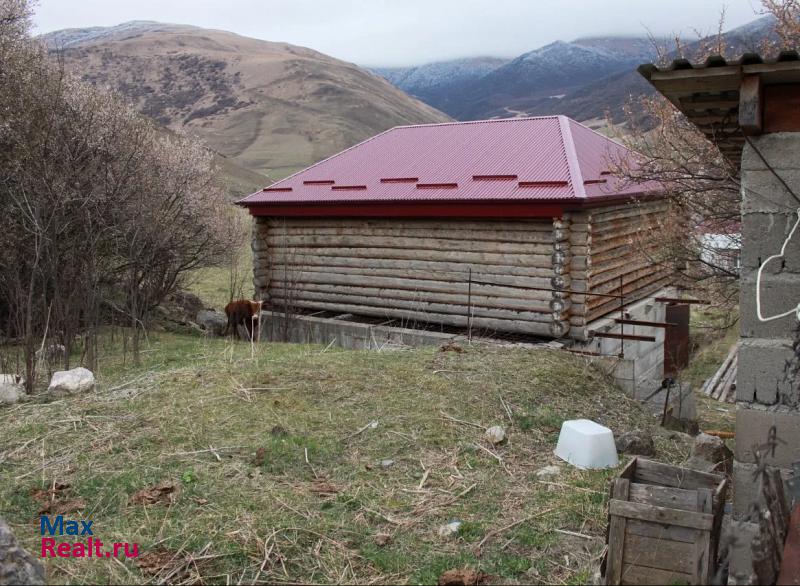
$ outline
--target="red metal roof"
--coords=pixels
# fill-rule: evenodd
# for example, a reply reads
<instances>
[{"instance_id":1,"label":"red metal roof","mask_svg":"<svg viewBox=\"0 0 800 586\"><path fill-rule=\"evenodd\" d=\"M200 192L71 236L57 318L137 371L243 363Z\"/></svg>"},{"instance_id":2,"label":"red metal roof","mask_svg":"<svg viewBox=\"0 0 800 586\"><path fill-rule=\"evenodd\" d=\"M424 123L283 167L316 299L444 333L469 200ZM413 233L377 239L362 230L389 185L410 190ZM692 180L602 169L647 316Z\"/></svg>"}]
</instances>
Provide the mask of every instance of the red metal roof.
<instances>
[{"instance_id":1,"label":"red metal roof","mask_svg":"<svg viewBox=\"0 0 800 586\"><path fill-rule=\"evenodd\" d=\"M631 153L626 147L564 116L536 117L395 127L341 152L243 199L238 203L251 208L276 206L282 209L292 205L295 216L303 205L334 204L466 202L503 204L502 202L580 203L614 196L624 198L660 190L658 184L626 185L608 172L610 162L631 158Z\"/></svg>"}]
</instances>

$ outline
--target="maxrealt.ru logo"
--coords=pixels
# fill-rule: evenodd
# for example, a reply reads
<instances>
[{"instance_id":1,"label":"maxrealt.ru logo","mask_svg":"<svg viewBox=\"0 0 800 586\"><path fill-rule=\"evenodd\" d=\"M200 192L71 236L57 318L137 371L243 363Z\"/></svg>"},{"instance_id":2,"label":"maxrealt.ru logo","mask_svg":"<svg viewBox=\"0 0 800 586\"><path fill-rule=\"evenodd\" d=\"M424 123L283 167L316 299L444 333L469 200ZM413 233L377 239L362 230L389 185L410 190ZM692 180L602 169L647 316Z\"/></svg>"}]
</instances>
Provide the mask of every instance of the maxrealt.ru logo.
<instances>
[{"instance_id":1,"label":"maxrealt.ru logo","mask_svg":"<svg viewBox=\"0 0 800 586\"><path fill-rule=\"evenodd\" d=\"M40 516L40 532L42 536L41 547L41 557L78 558L107 558L124 556L130 558L138 556L138 544L125 542L114 542L109 544L109 548L104 549L104 543L99 539L95 539L91 520L65 520L61 514L52 519L48 516ZM55 536L73 536L86 537L85 541L58 541Z\"/></svg>"}]
</instances>

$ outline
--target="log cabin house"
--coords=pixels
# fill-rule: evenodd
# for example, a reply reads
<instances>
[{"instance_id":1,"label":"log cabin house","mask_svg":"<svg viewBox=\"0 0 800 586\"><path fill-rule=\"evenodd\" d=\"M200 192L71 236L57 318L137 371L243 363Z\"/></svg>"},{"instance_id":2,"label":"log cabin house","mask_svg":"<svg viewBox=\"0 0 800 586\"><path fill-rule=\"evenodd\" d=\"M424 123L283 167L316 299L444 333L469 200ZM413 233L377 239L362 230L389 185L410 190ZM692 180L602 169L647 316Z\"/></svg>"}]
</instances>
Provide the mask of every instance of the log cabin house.
<instances>
[{"instance_id":1,"label":"log cabin house","mask_svg":"<svg viewBox=\"0 0 800 586\"><path fill-rule=\"evenodd\" d=\"M588 339L592 322L655 293L666 285L667 273L652 266L632 240L667 209L658 185L627 185L613 175L610 166L632 156L625 147L565 116L538 117L395 127L339 153L239 201L254 218L253 243L255 296L277 311L290 307L297 312L331 311L356 315L558 338Z\"/></svg>"}]
</instances>

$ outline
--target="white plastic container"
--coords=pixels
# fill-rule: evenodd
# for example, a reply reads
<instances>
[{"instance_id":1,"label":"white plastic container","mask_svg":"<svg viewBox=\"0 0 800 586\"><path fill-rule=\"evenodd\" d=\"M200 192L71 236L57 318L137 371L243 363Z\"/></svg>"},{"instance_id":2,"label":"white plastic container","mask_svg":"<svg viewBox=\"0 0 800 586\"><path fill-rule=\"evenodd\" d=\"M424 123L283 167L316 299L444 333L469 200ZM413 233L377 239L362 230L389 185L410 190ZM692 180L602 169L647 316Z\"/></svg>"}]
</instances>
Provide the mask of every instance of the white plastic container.
<instances>
[{"instance_id":1,"label":"white plastic container","mask_svg":"<svg viewBox=\"0 0 800 586\"><path fill-rule=\"evenodd\" d=\"M611 430L595 422L585 419L563 421L555 453L556 456L581 469L602 469L618 466L618 459L614 438Z\"/></svg>"}]
</instances>

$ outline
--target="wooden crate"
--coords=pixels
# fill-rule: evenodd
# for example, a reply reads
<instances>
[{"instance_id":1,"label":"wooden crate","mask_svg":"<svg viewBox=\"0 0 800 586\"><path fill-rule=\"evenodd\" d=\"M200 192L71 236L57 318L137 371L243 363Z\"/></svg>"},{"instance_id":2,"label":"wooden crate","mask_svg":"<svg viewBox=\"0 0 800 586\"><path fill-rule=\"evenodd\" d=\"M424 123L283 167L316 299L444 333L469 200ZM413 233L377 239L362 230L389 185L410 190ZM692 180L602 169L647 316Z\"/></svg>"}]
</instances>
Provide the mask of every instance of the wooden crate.
<instances>
[{"instance_id":1,"label":"wooden crate","mask_svg":"<svg viewBox=\"0 0 800 586\"><path fill-rule=\"evenodd\" d=\"M606 584L710 584L716 570L716 558L728 480L720 475L700 472L635 457L612 483L609 505L608 547L605 576Z\"/></svg>"}]
</instances>

